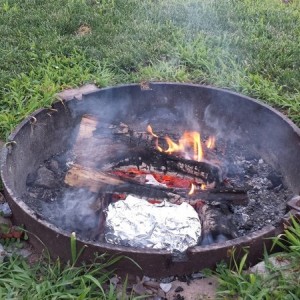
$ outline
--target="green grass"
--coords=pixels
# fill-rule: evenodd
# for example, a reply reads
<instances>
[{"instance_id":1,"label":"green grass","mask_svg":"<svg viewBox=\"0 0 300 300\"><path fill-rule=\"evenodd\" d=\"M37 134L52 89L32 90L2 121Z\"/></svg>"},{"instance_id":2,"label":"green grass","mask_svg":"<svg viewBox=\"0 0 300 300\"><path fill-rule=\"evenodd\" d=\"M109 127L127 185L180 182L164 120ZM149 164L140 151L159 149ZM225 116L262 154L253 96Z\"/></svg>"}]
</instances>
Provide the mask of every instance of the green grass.
<instances>
[{"instance_id":1,"label":"green grass","mask_svg":"<svg viewBox=\"0 0 300 300\"><path fill-rule=\"evenodd\" d=\"M83 263L79 264L77 262L79 258L84 251L86 246L77 250L76 241L76 234L73 232L70 236L70 251L71 261L62 264L59 259L52 261L49 254L46 250L36 263L30 263L27 259L18 254L18 250L24 246L24 242L19 239L9 239L1 242L7 252L12 253L10 256L6 256L0 264L0 299L29 300L37 300L72 299L81 300L88 299L111 300L144 299L145 297L139 296L135 296L133 291L131 292L126 291L128 282L128 277L123 278L122 284L117 285L110 280L114 275L114 264L123 259L127 259L138 267L140 267L128 257L120 256L109 257L105 254L95 254L95 258L93 262L88 264ZM26 229L23 233L27 234Z\"/></svg>"},{"instance_id":2,"label":"green grass","mask_svg":"<svg viewBox=\"0 0 300 300\"><path fill-rule=\"evenodd\" d=\"M106 260L104 256L98 257L93 264L76 267L70 264L62 265L59 260L52 262L45 260L39 262L34 265L29 265L25 259L19 256L13 256L8 260L1 264L0 273L0 299L21 299L25 300L30 299L34 300L75 299L105 299L110 300L125 299L125 291L117 291L115 287L108 281L113 273L107 271L107 267L112 265L118 258L114 260Z\"/></svg>"},{"instance_id":3,"label":"green grass","mask_svg":"<svg viewBox=\"0 0 300 300\"><path fill-rule=\"evenodd\" d=\"M255 300L295 300L300 298L300 225L297 220L292 218L291 225L285 230L283 234L274 239L274 245L280 246L284 252L275 254L277 262L288 262L282 265L278 264L277 266L270 262L267 252L264 259L267 272L264 274L260 273L246 272L245 263L248 253L246 252L240 262L236 262L234 252L232 257L232 261L229 267L220 263L217 269L217 274L219 281L218 299L232 299Z\"/></svg>"},{"instance_id":4,"label":"green grass","mask_svg":"<svg viewBox=\"0 0 300 300\"><path fill-rule=\"evenodd\" d=\"M255 1L217 0L194 1L190 0L130 0L126 1L118 0L51 0L47 1L35 0L0 0L0 7L0 87L0 137L5 138L22 119L37 108L50 105L54 101L56 92L68 87L74 87L87 82L96 82L100 87L128 82L139 82L144 80L190 82L208 84L233 90L258 98L286 112L291 119L300 125L300 47L300 2L296 0L287 5L278 0ZM76 33L82 24L91 27L91 33L81 36Z\"/></svg>"}]
</instances>

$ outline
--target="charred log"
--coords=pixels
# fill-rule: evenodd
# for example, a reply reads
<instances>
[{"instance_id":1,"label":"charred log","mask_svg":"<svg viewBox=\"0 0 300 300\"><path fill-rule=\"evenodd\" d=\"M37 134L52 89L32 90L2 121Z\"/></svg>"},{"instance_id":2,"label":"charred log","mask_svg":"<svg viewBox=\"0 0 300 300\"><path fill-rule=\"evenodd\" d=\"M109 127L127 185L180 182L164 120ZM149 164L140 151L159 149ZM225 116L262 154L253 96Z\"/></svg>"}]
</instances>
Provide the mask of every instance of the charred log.
<instances>
[{"instance_id":1,"label":"charred log","mask_svg":"<svg viewBox=\"0 0 300 300\"><path fill-rule=\"evenodd\" d=\"M235 205L240 205L245 206L249 203L249 199L247 193L247 191L243 189L235 189L232 188L228 189L213 189L205 191L202 191L196 192L194 197L196 197L206 201L207 202L224 202L229 203Z\"/></svg>"},{"instance_id":2,"label":"charred log","mask_svg":"<svg viewBox=\"0 0 300 300\"><path fill-rule=\"evenodd\" d=\"M187 196L187 189L171 188L160 186L154 186L141 183L129 178L123 178L121 179L116 176L77 165L74 165L67 173L65 179L66 184L73 187L86 188L93 192L98 193L102 190L108 191L113 190L122 193L131 193L147 197L151 197L161 199L169 199L171 195L175 195L186 198L195 199L201 199L208 202L219 201L229 203L235 205L247 205L248 201L247 191L240 189L235 189L231 188L223 189L217 188L209 190L197 190L194 195Z\"/></svg>"},{"instance_id":3,"label":"charred log","mask_svg":"<svg viewBox=\"0 0 300 300\"><path fill-rule=\"evenodd\" d=\"M108 163L113 168L118 168L122 166L127 166L134 163L138 168L144 163L151 167L164 172L173 171L198 177L207 183L215 182L217 185L223 180L223 172L219 166L211 162L205 160L199 161L190 160L177 156L164 153L157 150L152 136L145 132L137 132L129 128L126 124L112 125L101 126L96 118L92 116L84 115L80 123L79 129L73 150L76 164L97 169Z\"/></svg>"}]
</instances>

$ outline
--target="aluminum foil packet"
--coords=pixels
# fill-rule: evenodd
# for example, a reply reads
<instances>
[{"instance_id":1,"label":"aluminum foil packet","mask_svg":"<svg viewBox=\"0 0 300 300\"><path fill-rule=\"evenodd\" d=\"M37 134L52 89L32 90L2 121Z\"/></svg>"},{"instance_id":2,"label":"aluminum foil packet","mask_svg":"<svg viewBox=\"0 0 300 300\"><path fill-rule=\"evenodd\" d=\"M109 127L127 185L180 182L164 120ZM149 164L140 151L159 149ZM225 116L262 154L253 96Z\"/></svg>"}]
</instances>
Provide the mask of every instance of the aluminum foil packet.
<instances>
[{"instance_id":1,"label":"aluminum foil packet","mask_svg":"<svg viewBox=\"0 0 300 300\"><path fill-rule=\"evenodd\" d=\"M187 203L183 203L179 205L169 203L165 201L158 204L152 204L145 200L129 195L125 200L121 200L115 203L109 205L107 211L105 236L106 242L119 245L143 248L163 249L171 251L178 251L183 252L189 247L197 245L201 234L201 223L198 215L192 206Z\"/></svg>"}]
</instances>

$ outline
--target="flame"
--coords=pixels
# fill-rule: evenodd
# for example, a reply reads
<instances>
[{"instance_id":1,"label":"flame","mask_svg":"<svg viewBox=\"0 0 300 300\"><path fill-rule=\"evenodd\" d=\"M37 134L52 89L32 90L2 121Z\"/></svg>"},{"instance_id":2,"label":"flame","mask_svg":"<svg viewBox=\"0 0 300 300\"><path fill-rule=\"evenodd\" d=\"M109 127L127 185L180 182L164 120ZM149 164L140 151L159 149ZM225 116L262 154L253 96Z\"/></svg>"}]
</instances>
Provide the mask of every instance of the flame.
<instances>
[{"instance_id":1,"label":"flame","mask_svg":"<svg viewBox=\"0 0 300 300\"><path fill-rule=\"evenodd\" d=\"M156 138L155 142L157 150L160 150L158 151L163 152L163 150L158 144L158 139L159 137L155 134L154 133L151 126L149 124L147 127L147 132L151 134L152 136Z\"/></svg>"},{"instance_id":2,"label":"flame","mask_svg":"<svg viewBox=\"0 0 300 300\"><path fill-rule=\"evenodd\" d=\"M215 145L216 140L214 136L210 136L206 142L206 146L208 149L212 149L216 146Z\"/></svg>"},{"instance_id":3,"label":"flame","mask_svg":"<svg viewBox=\"0 0 300 300\"><path fill-rule=\"evenodd\" d=\"M192 195L195 191L195 186L192 182L191 187L191 188L188 194L188 195Z\"/></svg>"},{"instance_id":4,"label":"flame","mask_svg":"<svg viewBox=\"0 0 300 300\"><path fill-rule=\"evenodd\" d=\"M206 190L207 189L207 185L203 183L202 183L200 187L201 190Z\"/></svg>"},{"instance_id":5,"label":"flame","mask_svg":"<svg viewBox=\"0 0 300 300\"><path fill-rule=\"evenodd\" d=\"M158 138L159 137L155 134L154 133L150 124L149 126L148 124L147 129L148 134L149 133L154 137Z\"/></svg>"},{"instance_id":6,"label":"flame","mask_svg":"<svg viewBox=\"0 0 300 300\"><path fill-rule=\"evenodd\" d=\"M156 138L156 146L159 151L171 154L174 153L183 153L187 159L192 159L197 161L201 161L203 158L203 151L201 141L201 137L199 132L185 132L181 138L180 138L178 143L174 142L170 137L166 136L165 139L169 148L166 150L164 150L158 145L158 141L159 137L153 132L152 128L149 124L147 127L147 132L151 134L152 136Z\"/></svg>"}]
</instances>

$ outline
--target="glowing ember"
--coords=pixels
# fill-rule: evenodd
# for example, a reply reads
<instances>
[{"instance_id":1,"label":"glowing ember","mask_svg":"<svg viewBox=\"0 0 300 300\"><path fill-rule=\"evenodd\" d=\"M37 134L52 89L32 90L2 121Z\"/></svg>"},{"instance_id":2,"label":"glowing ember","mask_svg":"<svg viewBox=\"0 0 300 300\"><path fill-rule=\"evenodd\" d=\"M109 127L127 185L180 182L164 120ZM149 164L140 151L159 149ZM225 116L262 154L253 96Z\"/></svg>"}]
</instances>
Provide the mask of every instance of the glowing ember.
<instances>
[{"instance_id":1,"label":"glowing ember","mask_svg":"<svg viewBox=\"0 0 300 300\"><path fill-rule=\"evenodd\" d=\"M194 179L188 178L183 178L179 176L161 174L159 173L145 171L132 168L128 168L130 169L122 170L115 170L111 171L111 174L122 178L135 179L139 182L139 177L143 176L142 177L140 180L143 182L143 178L144 175L146 182L144 183L149 184L154 184L154 179L156 181L156 185L161 185L165 186L169 188L180 188L189 189Z\"/></svg>"},{"instance_id":2,"label":"glowing ember","mask_svg":"<svg viewBox=\"0 0 300 300\"><path fill-rule=\"evenodd\" d=\"M207 185L203 183L202 183L200 187L201 190L206 190L207 189Z\"/></svg>"}]
</instances>

